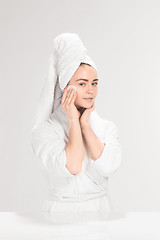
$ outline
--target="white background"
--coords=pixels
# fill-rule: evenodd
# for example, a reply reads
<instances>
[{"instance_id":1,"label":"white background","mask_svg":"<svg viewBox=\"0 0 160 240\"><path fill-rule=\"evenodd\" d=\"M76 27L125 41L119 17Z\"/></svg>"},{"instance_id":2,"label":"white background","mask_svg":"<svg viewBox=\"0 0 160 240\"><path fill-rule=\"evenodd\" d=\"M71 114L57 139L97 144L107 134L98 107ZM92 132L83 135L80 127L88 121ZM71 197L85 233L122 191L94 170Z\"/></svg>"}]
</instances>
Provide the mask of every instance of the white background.
<instances>
[{"instance_id":1,"label":"white background","mask_svg":"<svg viewBox=\"0 0 160 240\"><path fill-rule=\"evenodd\" d=\"M58 35L64 32L73 32L79 35L87 49L88 55L92 57L99 70L99 87L96 102L96 109L99 115L116 123L119 131L120 142L123 148L123 161L121 167L109 178L109 191L115 210L124 211L160 211L160 109L159 105L160 97L160 1L139 0L129 1L83 0L79 1L71 0L64 1L44 0L0 0L0 46L1 50L0 59L0 107L1 111L0 142L0 211L14 211L39 210L43 202L47 197L47 184L45 176L39 167L31 148L30 135L33 116L36 110L37 102L48 66L48 62L51 52L53 39Z\"/></svg>"}]
</instances>

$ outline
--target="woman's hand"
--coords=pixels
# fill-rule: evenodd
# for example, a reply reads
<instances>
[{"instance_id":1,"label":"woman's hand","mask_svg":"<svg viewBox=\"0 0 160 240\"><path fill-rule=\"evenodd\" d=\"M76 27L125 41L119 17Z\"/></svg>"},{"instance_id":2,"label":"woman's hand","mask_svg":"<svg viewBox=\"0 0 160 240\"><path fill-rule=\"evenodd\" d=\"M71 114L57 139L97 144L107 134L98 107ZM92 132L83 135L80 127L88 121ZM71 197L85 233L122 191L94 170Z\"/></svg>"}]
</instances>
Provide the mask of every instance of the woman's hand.
<instances>
[{"instance_id":1,"label":"woman's hand","mask_svg":"<svg viewBox=\"0 0 160 240\"><path fill-rule=\"evenodd\" d=\"M91 108L86 108L82 115L81 116L79 120L80 120L81 125L86 124L90 123L89 122L90 114L95 108L95 104L93 102L93 106L92 104Z\"/></svg>"},{"instance_id":2,"label":"woman's hand","mask_svg":"<svg viewBox=\"0 0 160 240\"><path fill-rule=\"evenodd\" d=\"M75 90L72 88L69 89L67 93L67 88L65 88L64 91L61 104L62 109L63 109L67 116L69 121L72 120L79 120L80 114L80 113L77 109L74 103L76 97L76 93ZM75 92L75 96L74 93L74 91Z\"/></svg>"}]
</instances>

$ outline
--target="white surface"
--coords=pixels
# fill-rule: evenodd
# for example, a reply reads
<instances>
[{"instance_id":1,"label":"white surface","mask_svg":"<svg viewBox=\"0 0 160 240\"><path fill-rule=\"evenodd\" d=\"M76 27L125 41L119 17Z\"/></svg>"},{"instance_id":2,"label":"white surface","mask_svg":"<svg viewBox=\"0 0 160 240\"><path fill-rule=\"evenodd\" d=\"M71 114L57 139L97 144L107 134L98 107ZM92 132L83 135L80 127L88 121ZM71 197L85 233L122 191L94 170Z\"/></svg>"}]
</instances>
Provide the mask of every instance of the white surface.
<instances>
[{"instance_id":1,"label":"white surface","mask_svg":"<svg viewBox=\"0 0 160 240\"><path fill-rule=\"evenodd\" d=\"M42 214L37 212L21 212L0 212L0 240L12 240L10 239L18 240L38 239L53 240L71 239L84 240L123 240L160 240L160 233L159 229L160 221L160 212L132 212L126 213L120 212L110 214L107 220L103 221L83 221L79 223L75 223L69 224L65 223L61 224L57 224L46 221Z\"/></svg>"}]
</instances>

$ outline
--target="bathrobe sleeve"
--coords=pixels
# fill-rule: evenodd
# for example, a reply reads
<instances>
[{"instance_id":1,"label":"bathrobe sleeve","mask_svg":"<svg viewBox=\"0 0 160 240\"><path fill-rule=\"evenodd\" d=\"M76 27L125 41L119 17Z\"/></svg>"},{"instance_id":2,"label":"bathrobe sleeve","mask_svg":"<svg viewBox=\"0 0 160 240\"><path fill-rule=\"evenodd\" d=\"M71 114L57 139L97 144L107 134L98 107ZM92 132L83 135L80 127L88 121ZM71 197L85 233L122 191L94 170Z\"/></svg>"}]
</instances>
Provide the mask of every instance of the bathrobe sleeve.
<instances>
[{"instance_id":1,"label":"bathrobe sleeve","mask_svg":"<svg viewBox=\"0 0 160 240\"><path fill-rule=\"evenodd\" d=\"M42 168L44 168L48 171L59 177L74 177L75 175L70 173L66 166L65 166L67 162L66 153L65 149L66 143L63 138L60 138L60 137L54 129L54 128L50 123L46 122L42 124L36 129L32 130L31 134L31 138L32 148L35 155L39 161Z\"/></svg>"},{"instance_id":2,"label":"bathrobe sleeve","mask_svg":"<svg viewBox=\"0 0 160 240\"><path fill-rule=\"evenodd\" d=\"M90 156L90 160L88 166L88 171L90 172L94 172L94 171L98 174L104 177L107 177L112 173L119 168L121 163L122 157L122 148L119 142L118 128L117 127L114 122L107 120L109 121L105 121L105 125L102 124L103 128L103 131L100 131L96 133L97 137L105 144L103 151L97 160L93 160Z\"/></svg>"}]
</instances>

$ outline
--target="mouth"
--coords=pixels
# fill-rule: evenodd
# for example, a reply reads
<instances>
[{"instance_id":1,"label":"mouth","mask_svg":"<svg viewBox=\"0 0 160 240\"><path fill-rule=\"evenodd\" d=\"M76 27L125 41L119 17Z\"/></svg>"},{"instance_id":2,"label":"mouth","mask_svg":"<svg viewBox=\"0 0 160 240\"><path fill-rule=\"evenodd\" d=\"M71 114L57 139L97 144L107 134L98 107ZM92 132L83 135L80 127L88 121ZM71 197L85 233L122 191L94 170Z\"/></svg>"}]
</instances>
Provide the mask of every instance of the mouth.
<instances>
[{"instance_id":1,"label":"mouth","mask_svg":"<svg viewBox=\"0 0 160 240\"><path fill-rule=\"evenodd\" d=\"M83 98L88 101L92 101L94 99L92 98Z\"/></svg>"}]
</instances>

